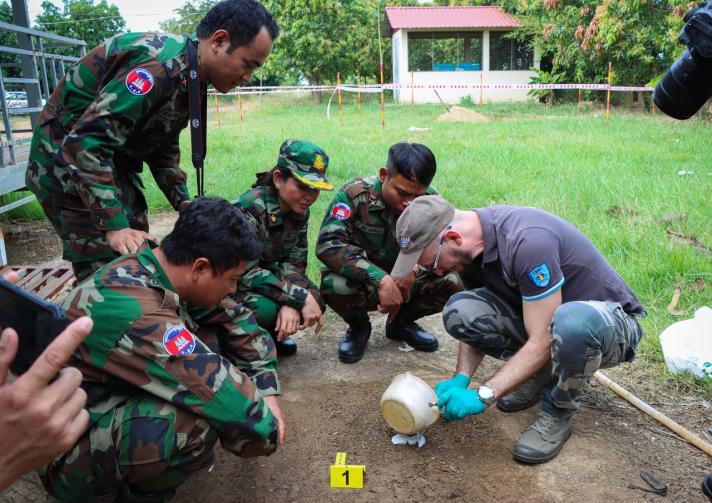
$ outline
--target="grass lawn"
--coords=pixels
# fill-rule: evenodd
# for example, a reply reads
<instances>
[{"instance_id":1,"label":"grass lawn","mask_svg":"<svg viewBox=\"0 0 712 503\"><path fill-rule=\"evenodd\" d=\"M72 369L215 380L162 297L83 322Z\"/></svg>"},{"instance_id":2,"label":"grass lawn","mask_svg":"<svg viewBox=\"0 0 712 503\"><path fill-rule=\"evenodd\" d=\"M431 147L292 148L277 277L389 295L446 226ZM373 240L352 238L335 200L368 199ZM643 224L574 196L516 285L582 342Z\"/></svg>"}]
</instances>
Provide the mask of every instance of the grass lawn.
<instances>
[{"instance_id":1,"label":"grass lawn","mask_svg":"<svg viewBox=\"0 0 712 503\"><path fill-rule=\"evenodd\" d=\"M243 123L230 99L231 110L222 108L220 128L212 112L206 164L206 193L233 200L250 187L256 172L273 167L280 143L287 138L306 138L324 147L330 155L329 178L338 187L357 176L374 175L385 162L388 146L403 139L427 144L436 155L438 170L433 186L459 209L499 204L537 206L555 213L577 225L597 246L632 287L650 314L642 323L648 335L643 341L640 354L655 376L667 378L657 335L669 324L682 318L669 315L666 309L676 286L683 290L678 306L688 317L701 305L712 305L712 256L679 236L693 237L712 249L712 143L709 124L699 120L677 122L658 114L614 110L607 126L601 108L590 107L579 115L575 104L548 108L535 104L486 105L475 109L492 119L485 123L435 122L443 106L386 106L386 130L381 129L378 103L365 103L360 113L353 102L345 106L343 123L338 120L338 110L332 105L330 121L325 116L326 105L288 101L284 98L247 101ZM330 194L323 193L312 208L310 242L312 250ZM145 177L149 206L153 209L168 207L149 175ZM689 386L709 399L712 395L712 382L696 384L690 379L678 378L675 384ZM182 137L183 165L194 181L187 130ZM318 279L318 262L312 255L309 270L311 278ZM410 126L430 129L423 132L408 132ZM680 170L694 172L690 175L678 176ZM21 210L37 214L39 209Z\"/></svg>"}]
</instances>

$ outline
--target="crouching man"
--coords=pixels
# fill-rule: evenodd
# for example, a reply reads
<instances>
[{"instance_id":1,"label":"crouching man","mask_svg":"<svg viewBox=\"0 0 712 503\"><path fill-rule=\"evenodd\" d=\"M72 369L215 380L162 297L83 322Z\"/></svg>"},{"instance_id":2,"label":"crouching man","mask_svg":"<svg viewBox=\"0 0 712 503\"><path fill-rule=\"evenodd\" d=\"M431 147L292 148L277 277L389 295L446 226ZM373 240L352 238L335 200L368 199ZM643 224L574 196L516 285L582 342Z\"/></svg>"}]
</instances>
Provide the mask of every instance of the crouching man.
<instances>
[{"instance_id":1,"label":"crouching man","mask_svg":"<svg viewBox=\"0 0 712 503\"><path fill-rule=\"evenodd\" d=\"M239 210L223 199L198 198L184 209L173 230L159 246L148 240L133 254L123 256L103 267L71 294L65 305L71 319L86 314L93 319L94 327L70 363L82 371L90 420L88 428L73 449L53 461L42 474L48 493L62 501L81 500L116 491L118 501L163 501L171 498L176 488L194 472L211 464L214 444L219 438L224 448L240 456L270 455L284 438L284 420L277 398L276 352L271 337L259 327L251 313L225 297L234 291L247 261L257 258L260 252L254 229Z\"/></svg>"},{"instance_id":2,"label":"crouching man","mask_svg":"<svg viewBox=\"0 0 712 503\"><path fill-rule=\"evenodd\" d=\"M460 342L455 376L437 385L438 404L447 419L461 419L468 415L481 413L494 402L503 413L523 410L543 401L537 420L522 433L514 450L514 458L525 463L541 463L555 458L572 432L571 417L580 406L581 392L595 371L633 360L638 342L643 334L636 318L646 315L645 311L632 291L586 236L565 220L539 209L511 206L494 206L467 211L456 210L444 199L438 196L416 198L398 219L396 232L401 251L391 274L395 277L406 275L416 263L440 275L454 271L461 274L467 290L454 294L442 310L445 329ZM486 354L508 362L476 391L467 389L471 378Z\"/></svg>"}]
</instances>

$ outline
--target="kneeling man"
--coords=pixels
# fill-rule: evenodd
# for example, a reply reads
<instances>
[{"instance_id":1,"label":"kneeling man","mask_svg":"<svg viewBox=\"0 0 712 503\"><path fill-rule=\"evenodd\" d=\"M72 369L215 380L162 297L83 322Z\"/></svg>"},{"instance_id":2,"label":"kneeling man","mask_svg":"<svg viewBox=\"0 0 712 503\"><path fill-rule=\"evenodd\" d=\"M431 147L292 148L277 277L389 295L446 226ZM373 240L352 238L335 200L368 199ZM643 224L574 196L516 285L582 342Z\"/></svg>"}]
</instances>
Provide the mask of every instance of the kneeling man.
<instances>
[{"instance_id":1,"label":"kneeling man","mask_svg":"<svg viewBox=\"0 0 712 503\"><path fill-rule=\"evenodd\" d=\"M571 417L580 406L581 392L595 371L633 360L637 345L643 334L637 318L646 314L636 296L588 238L573 225L557 216L539 209L513 206L494 206L467 211L456 210L441 196L416 198L398 219L396 232L401 251L391 273L395 278L408 274L416 263L440 275L454 271L460 273L467 289L452 296L442 311L447 332L460 341L456 375L436 385L438 404L450 420L481 413L494 402L503 412L515 412L532 406L544 399L536 421L522 433L514 450L514 458L524 463L541 463L555 458L572 432ZM476 391L467 389L471 378L486 354L508 362Z\"/></svg>"},{"instance_id":2,"label":"kneeling man","mask_svg":"<svg viewBox=\"0 0 712 503\"><path fill-rule=\"evenodd\" d=\"M82 387L87 393L86 407L90 416L89 427L75 446L48 466L42 477L49 493L61 501L85 500L109 492L118 492L117 501L167 501L190 474L213 463L213 445L219 438L224 449L241 456L270 455L284 436L284 421L276 395L279 391L275 347L269 334L260 328L251 313L225 297L234 291L248 261L260 255L254 228L239 210L223 199L198 198L185 208L172 231L159 246L147 240L135 253L118 258L100 269L71 294L65 305L71 319L85 314L93 318L93 328L70 363L83 373Z\"/></svg>"}]
</instances>

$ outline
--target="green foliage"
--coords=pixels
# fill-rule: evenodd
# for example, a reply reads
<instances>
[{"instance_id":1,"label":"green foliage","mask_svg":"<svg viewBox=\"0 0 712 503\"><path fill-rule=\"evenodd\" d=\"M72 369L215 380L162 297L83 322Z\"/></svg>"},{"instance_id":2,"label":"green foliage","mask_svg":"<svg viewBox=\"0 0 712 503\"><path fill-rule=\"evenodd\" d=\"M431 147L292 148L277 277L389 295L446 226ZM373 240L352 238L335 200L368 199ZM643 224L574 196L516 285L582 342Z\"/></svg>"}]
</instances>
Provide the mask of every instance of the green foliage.
<instances>
[{"instance_id":1,"label":"green foliage","mask_svg":"<svg viewBox=\"0 0 712 503\"><path fill-rule=\"evenodd\" d=\"M42 5L42 12L36 18L35 29L54 33L64 36L84 40L88 49L95 47L111 36L127 31L127 25L117 6L110 4L105 0L100 0L96 3L92 0L64 0L64 5L62 11L49 0L43 0Z\"/></svg>"},{"instance_id":2,"label":"green foliage","mask_svg":"<svg viewBox=\"0 0 712 503\"><path fill-rule=\"evenodd\" d=\"M0 62L3 66L3 77L19 77L21 72L19 68L20 62L20 58L16 55L0 53ZM0 21L13 24L13 17L12 8L7 1L0 2ZM0 33L0 45L4 46L17 47L17 38L15 34L11 32L2 30Z\"/></svg>"},{"instance_id":3,"label":"green foliage","mask_svg":"<svg viewBox=\"0 0 712 503\"><path fill-rule=\"evenodd\" d=\"M530 84L556 84L565 82L565 74L549 72L536 68L531 69L537 74L530 79ZM547 106L552 106L554 102L555 92L553 89L530 89L527 94L537 99L542 102L545 102Z\"/></svg>"},{"instance_id":4,"label":"green foliage","mask_svg":"<svg viewBox=\"0 0 712 503\"><path fill-rule=\"evenodd\" d=\"M182 34L189 34L195 32L197 26L207 12L218 0L188 0L181 6L174 10L177 17L165 21L160 23L161 30L169 33Z\"/></svg>"}]
</instances>

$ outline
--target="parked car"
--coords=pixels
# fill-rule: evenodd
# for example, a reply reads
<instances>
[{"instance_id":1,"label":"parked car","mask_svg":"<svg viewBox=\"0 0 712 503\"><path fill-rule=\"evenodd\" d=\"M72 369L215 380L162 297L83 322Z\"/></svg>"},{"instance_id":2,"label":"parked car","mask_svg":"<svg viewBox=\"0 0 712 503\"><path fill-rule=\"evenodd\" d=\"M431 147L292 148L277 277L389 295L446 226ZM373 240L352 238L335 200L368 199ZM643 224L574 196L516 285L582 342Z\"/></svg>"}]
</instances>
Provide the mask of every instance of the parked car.
<instances>
[{"instance_id":1,"label":"parked car","mask_svg":"<svg viewBox=\"0 0 712 503\"><path fill-rule=\"evenodd\" d=\"M30 105L28 105L27 93L24 91L7 91L5 94L5 100L7 108L26 108ZM42 106L45 106L46 100L42 97Z\"/></svg>"}]
</instances>

